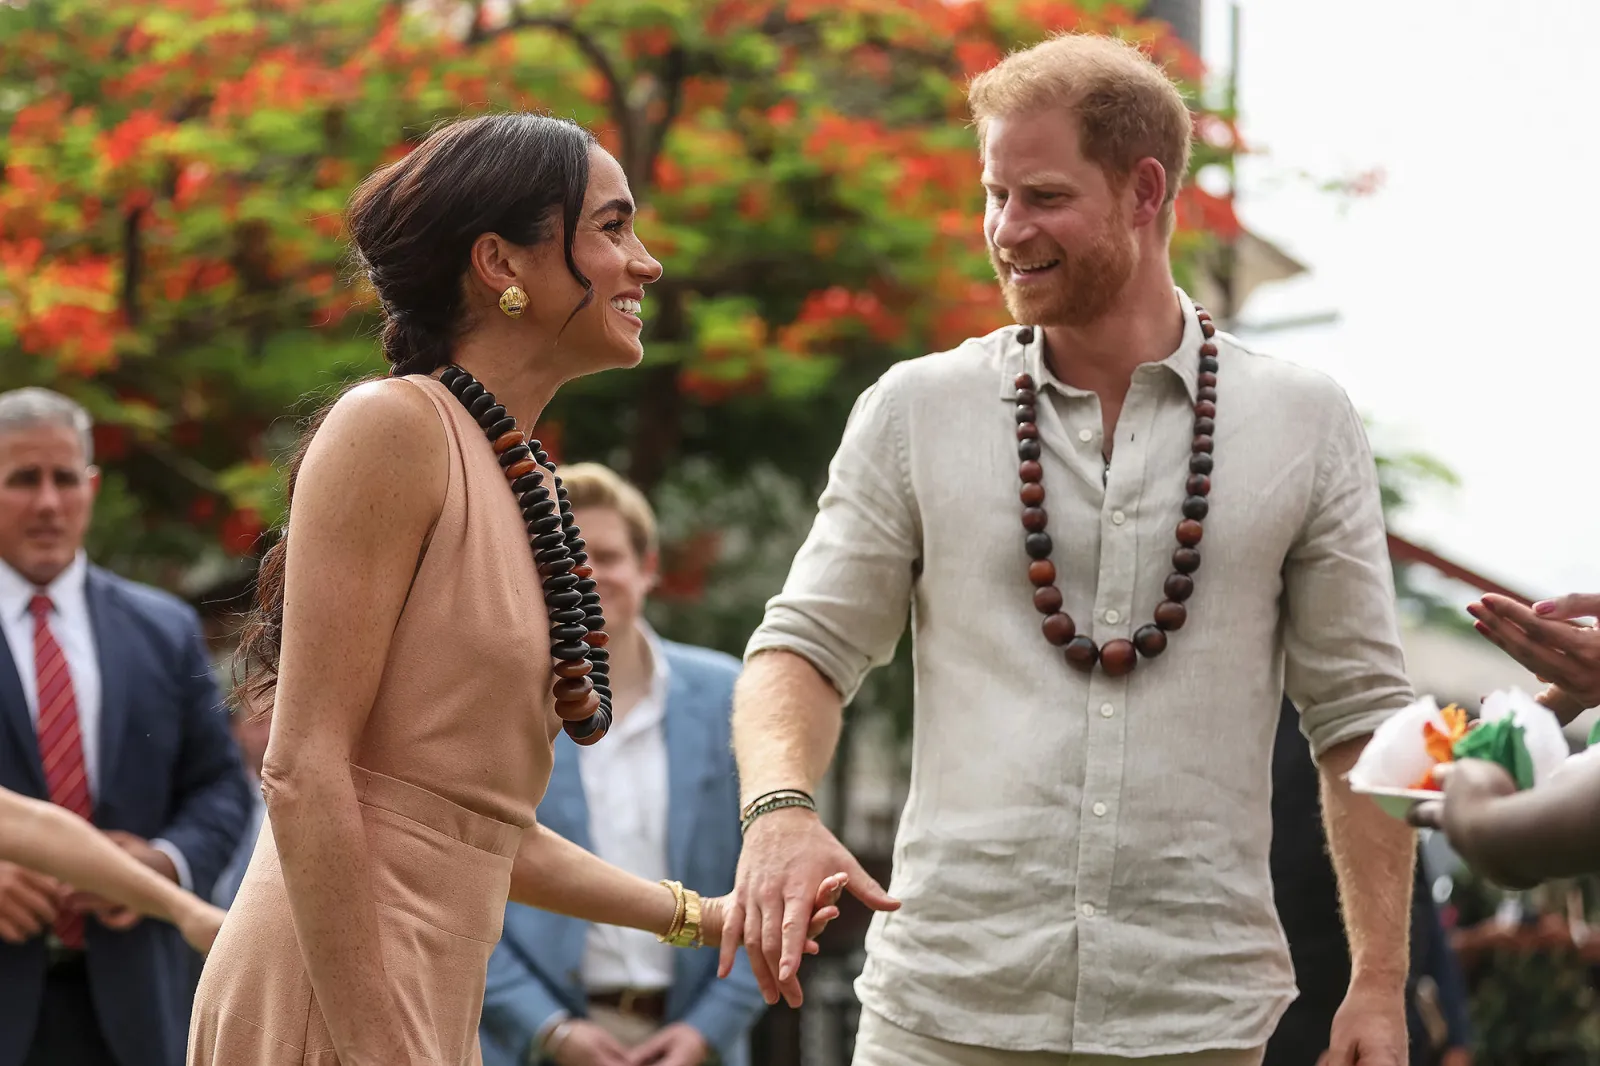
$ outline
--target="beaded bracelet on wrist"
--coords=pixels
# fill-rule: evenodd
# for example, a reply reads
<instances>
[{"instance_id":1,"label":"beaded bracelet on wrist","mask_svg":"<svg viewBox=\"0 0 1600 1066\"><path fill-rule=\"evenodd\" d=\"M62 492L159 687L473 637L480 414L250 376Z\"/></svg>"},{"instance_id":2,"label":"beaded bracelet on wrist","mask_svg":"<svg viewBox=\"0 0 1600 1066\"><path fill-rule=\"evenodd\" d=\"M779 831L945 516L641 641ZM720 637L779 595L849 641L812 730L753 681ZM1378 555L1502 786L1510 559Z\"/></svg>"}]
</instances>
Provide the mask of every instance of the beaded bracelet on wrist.
<instances>
[{"instance_id":1,"label":"beaded bracelet on wrist","mask_svg":"<svg viewBox=\"0 0 1600 1066\"><path fill-rule=\"evenodd\" d=\"M590 745L604 737L612 720L606 631L593 573L564 488L549 457L537 439L528 439L494 397L466 371L451 363L438 378L467 409L487 435L522 512L541 583L549 621L556 710L568 735L578 744Z\"/></svg>"},{"instance_id":2,"label":"beaded bracelet on wrist","mask_svg":"<svg viewBox=\"0 0 1600 1066\"><path fill-rule=\"evenodd\" d=\"M799 790L781 790L759 796L744 807L741 813L740 829L742 834L746 833L751 825L760 817L778 810L792 808L801 808L815 812L816 806L813 798L808 794Z\"/></svg>"},{"instance_id":3,"label":"beaded bracelet on wrist","mask_svg":"<svg viewBox=\"0 0 1600 1066\"><path fill-rule=\"evenodd\" d=\"M787 788L775 790L760 794L744 804L741 810L741 817L745 817L761 804L773 799L793 797L798 797L808 802L812 802L813 798L810 793L799 789Z\"/></svg>"}]
</instances>

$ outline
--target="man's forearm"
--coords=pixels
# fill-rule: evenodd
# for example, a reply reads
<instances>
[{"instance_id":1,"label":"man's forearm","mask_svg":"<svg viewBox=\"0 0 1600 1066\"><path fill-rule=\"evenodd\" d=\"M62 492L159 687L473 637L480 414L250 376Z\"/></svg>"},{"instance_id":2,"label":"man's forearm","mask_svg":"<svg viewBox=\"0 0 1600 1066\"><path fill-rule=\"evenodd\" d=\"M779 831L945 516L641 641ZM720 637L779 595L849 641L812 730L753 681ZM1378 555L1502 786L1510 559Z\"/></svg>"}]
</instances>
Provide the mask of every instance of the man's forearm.
<instances>
[{"instance_id":1,"label":"man's forearm","mask_svg":"<svg viewBox=\"0 0 1600 1066\"><path fill-rule=\"evenodd\" d=\"M800 789L814 792L834 756L842 723L842 699L829 681L802 656L783 650L770 650L752 656L735 687L732 738L739 773L742 803L771 790Z\"/></svg>"},{"instance_id":2,"label":"man's forearm","mask_svg":"<svg viewBox=\"0 0 1600 1066\"><path fill-rule=\"evenodd\" d=\"M1319 758L1323 815L1330 852L1339 887L1352 964L1352 979L1403 987L1409 970L1410 906L1415 857L1414 833L1408 825L1384 813L1370 798L1353 794L1344 778L1368 741L1364 738L1336 745Z\"/></svg>"}]
</instances>

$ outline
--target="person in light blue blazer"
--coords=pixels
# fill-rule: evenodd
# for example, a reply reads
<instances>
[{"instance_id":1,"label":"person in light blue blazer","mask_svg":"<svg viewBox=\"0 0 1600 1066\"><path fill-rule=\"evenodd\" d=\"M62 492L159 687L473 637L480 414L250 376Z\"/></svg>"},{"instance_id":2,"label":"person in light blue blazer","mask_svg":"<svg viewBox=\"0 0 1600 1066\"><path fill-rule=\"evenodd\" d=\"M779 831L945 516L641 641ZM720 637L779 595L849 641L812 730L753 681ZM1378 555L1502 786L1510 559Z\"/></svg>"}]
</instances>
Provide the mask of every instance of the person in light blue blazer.
<instances>
[{"instance_id":1,"label":"person in light blue blazer","mask_svg":"<svg viewBox=\"0 0 1600 1066\"><path fill-rule=\"evenodd\" d=\"M691 883L708 895L732 890L740 849L738 784L730 744L731 698L740 664L729 655L659 639L642 620L642 608L656 574L655 522L644 496L611 471L594 463L566 467L562 479L584 537L607 618L615 723L601 744L580 748L563 735L556 742L551 781L537 815L541 824L638 876ZM717 953L707 950L674 952L647 933L594 925L513 904L507 907L503 936L490 961L481 1027L484 1066L632 1066L749 1065L748 1033L766 1006L744 956L727 979L717 980Z\"/></svg>"}]
</instances>

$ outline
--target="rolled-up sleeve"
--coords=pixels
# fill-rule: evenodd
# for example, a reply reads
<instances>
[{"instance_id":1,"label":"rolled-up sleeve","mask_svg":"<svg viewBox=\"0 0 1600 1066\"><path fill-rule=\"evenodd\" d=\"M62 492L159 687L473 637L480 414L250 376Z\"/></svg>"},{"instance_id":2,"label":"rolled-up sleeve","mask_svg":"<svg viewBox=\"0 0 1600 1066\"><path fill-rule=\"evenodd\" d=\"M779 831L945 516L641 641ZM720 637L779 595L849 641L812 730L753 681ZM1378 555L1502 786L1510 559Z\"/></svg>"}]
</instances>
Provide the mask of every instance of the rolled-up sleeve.
<instances>
[{"instance_id":1,"label":"rolled-up sleeve","mask_svg":"<svg viewBox=\"0 0 1600 1066\"><path fill-rule=\"evenodd\" d=\"M1360 418L1341 389L1337 391L1336 406L1325 438L1310 510L1284 565L1286 691L1302 711L1301 727L1316 756L1343 742L1370 734L1387 716L1413 699L1399 638L1392 572L1375 463Z\"/></svg>"},{"instance_id":2,"label":"rolled-up sleeve","mask_svg":"<svg viewBox=\"0 0 1600 1066\"><path fill-rule=\"evenodd\" d=\"M908 477L907 444L896 392L896 374L893 369L857 398L831 466L813 526L795 558L782 591L767 604L764 620L748 642L745 659L763 651L783 649L804 657L827 678L848 704L869 670L890 660L908 617L914 565L920 554L920 532Z\"/></svg>"}]
</instances>

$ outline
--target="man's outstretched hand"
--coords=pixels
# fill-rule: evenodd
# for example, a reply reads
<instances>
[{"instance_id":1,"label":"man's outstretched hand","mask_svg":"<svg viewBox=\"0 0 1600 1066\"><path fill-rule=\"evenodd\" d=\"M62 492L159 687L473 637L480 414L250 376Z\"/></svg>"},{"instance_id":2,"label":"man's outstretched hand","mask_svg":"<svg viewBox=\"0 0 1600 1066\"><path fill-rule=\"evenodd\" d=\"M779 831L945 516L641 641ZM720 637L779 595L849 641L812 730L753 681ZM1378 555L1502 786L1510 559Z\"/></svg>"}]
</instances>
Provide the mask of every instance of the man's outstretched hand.
<instances>
[{"instance_id":1,"label":"man's outstretched hand","mask_svg":"<svg viewBox=\"0 0 1600 1066\"><path fill-rule=\"evenodd\" d=\"M745 837L734 890L729 897L723 925L719 974L725 976L732 968L737 948L743 944L766 1003L775 1004L781 996L791 1007L800 1007L803 998L798 979L799 964L810 939L821 931L812 916L821 916L824 896L840 871L845 878L840 885L874 911L894 910L901 906L862 867L812 811L792 807L767 814L753 822Z\"/></svg>"}]
</instances>

